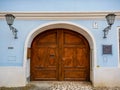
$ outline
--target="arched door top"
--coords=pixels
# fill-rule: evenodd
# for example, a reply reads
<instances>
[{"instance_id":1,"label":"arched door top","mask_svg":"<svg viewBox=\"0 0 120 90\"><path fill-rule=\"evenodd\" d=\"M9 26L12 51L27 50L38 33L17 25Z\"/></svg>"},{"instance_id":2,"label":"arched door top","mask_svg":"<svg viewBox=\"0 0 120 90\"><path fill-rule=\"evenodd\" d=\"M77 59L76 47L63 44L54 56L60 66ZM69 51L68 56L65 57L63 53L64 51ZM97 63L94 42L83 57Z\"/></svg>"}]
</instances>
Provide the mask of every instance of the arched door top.
<instances>
[{"instance_id":1,"label":"arched door top","mask_svg":"<svg viewBox=\"0 0 120 90\"><path fill-rule=\"evenodd\" d=\"M90 31L86 28L77 24L69 22L64 22L60 21L62 22L58 21L60 22L54 22L41 25L29 33L29 34L26 40L27 43L26 43L28 47L30 47L33 39L40 33L49 29L49 30L52 29L57 28L61 28L62 27L63 28L72 30L77 32L83 35L88 41L90 45L90 47L92 50L94 46L95 48L95 41Z\"/></svg>"}]
</instances>

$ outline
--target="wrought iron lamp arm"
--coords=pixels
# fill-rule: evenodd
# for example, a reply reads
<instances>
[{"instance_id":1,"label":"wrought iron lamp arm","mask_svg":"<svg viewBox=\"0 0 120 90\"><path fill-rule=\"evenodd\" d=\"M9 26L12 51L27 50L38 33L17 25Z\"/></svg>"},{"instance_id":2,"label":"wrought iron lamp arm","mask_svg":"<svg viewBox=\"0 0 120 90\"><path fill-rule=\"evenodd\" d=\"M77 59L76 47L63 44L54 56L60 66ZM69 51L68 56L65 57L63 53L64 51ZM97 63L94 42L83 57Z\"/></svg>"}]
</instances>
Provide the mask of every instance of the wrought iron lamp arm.
<instances>
[{"instance_id":1,"label":"wrought iron lamp arm","mask_svg":"<svg viewBox=\"0 0 120 90\"><path fill-rule=\"evenodd\" d=\"M10 31L11 29L14 36L14 39L17 39L18 38L17 35L18 30L11 25L9 25Z\"/></svg>"},{"instance_id":2,"label":"wrought iron lamp arm","mask_svg":"<svg viewBox=\"0 0 120 90\"><path fill-rule=\"evenodd\" d=\"M106 17L106 21L107 20L109 26L108 26L103 30L104 34L104 37L102 38L107 38L107 33L108 35L109 30L111 30L111 28L114 23L115 17L116 15L114 13L110 13L112 14L108 14Z\"/></svg>"},{"instance_id":3,"label":"wrought iron lamp arm","mask_svg":"<svg viewBox=\"0 0 120 90\"><path fill-rule=\"evenodd\" d=\"M110 29L111 31L111 25L107 26L103 31L104 33L104 37L102 38L108 38L106 37L109 31Z\"/></svg>"}]
</instances>

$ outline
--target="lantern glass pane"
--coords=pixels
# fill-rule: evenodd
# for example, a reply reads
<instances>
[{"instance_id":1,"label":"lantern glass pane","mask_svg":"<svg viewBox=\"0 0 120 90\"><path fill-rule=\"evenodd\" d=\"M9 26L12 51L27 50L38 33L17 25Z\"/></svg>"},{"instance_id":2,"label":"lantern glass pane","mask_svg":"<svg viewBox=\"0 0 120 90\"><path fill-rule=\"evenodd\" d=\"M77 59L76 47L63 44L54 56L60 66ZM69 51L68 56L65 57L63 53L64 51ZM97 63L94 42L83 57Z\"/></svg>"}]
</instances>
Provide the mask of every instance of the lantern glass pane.
<instances>
[{"instance_id":1,"label":"lantern glass pane","mask_svg":"<svg viewBox=\"0 0 120 90\"><path fill-rule=\"evenodd\" d=\"M114 23L115 17L117 15L113 14L108 14L106 17L108 25L112 25Z\"/></svg>"},{"instance_id":2,"label":"lantern glass pane","mask_svg":"<svg viewBox=\"0 0 120 90\"><path fill-rule=\"evenodd\" d=\"M15 17L11 14L7 14L6 16L5 14L6 20L8 25L12 25L14 21Z\"/></svg>"}]
</instances>

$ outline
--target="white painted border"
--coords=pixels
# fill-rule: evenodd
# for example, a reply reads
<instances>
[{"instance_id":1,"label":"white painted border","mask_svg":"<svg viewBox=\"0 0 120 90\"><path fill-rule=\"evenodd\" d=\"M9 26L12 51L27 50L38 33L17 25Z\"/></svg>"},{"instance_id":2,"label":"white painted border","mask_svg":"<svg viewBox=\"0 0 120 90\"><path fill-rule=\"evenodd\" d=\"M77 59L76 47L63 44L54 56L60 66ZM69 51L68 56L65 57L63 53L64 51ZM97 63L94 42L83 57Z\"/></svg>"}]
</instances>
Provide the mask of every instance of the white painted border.
<instances>
[{"instance_id":1,"label":"white painted border","mask_svg":"<svg viewBox=\"0 0 120 90\"><path fill-rule=\"evenodd\" d=\"M100 67L99 68L95 68L94 72L95 74L95 81L94 86L97 87L119 87L120 85L120 68L116 67L112 68L108 68Z\"/></svg>"},{"instance_id":2,"label":"white painted border","mask_svg":"<svg viewBox=\"0 0 120 90\"><path fill-rule=\"evenodd\" d=\"M92 56L91 60L92 59L91 61L92 65L90 71L90 78L93 84L94 82L94 69L96 66L96 43L93 36L90 31L86 28L82 26L71 22L61 21L54 21L56 22L51 22L44 24L40 25L40 26L33 30L29 33L25 42L24 51L24 59L23 66L26 74L27 70L27 48L32 46L31 45L31 44L34 38L40 33L46 30L56 28L61 28L61 27L66 29L70 29L75 31L83 35L88 40L90 47L90 49L92 53L91 57ZM26 77L27 78L27 74L26 75L25 79ZM27 82L27 80L26 78L26 82Z\"/></svg>"},{"instance_id":3,"label":"white painted border","mask_svg":"<svg viewBox=\"0 0 120 90\"><path fill-rule=\"evenodd\" d=\"M19 87L27 85L26 84L25 72L23 71L25 71L23 67L19 67L15 66L11 67L10 65L9 67L3 66L5 67L0 67L0 87Z\"/></svg>"},{"instance_id":4,"label":"white painted border","mask_svg":"<svg viewBox=\"0 0 120 90\"><path fill-rule=\"evenodd\" d=\"M119 52L120 45L119 47L120 41L119 43L120 36L120 32L119 34L120 30L120 26L118 26L117 29L117 39L118 51L118 66L120 69L120 50Z\"/></svg>"}]
</instances>

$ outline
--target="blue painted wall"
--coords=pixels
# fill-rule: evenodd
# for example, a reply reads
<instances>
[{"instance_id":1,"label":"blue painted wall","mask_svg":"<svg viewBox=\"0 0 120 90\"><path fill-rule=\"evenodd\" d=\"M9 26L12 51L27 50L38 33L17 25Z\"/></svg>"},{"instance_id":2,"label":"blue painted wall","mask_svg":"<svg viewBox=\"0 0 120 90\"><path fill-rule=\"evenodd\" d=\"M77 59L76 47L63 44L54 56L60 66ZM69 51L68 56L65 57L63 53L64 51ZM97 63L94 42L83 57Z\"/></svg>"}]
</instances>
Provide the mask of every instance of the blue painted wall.
<instances>
[{"instance_id":1,"label":"blue painted wall","mask_svg":"<svg viewBox=\"0 0 120 90\"><path fill-rule=\"evenodd\" d=\"M87 11L118 11L120 10L120 6L118 5L120 1L118 0L103 0L105 1L97 0L35 0L0 0L0 11L84 11L82 12ZM18 38L17 40L13 39L13 36L5 20L1 19L0 20L0 66L23 66L23 58L24 46L26 38L30 31L31 31L40 25L43 24L50 22L52 22L51 20L45 21L47 20L15 20L14 25L19 31L18 34ZM120 25L120 21L119 20L115 22L113 26L111 31L109 32L108 37L107 39L103 39L103 31L102 31L107 25L106 21L102 20L95 21L98 23L98 29L93 29L92 26L94 20L72 20L68 22L72 22L87 28L91 32L94 37L96 42L97 54L97 65L104 67L116 67L118 64L118 50L117 45L118 47L117 38L117 26L119 26ZM110 55L102 55L102 45L104 45L105 44L112 45L113 53ZM8 49L8 47L13 47L13 49Z\"/></svg>"}]
</instances>

